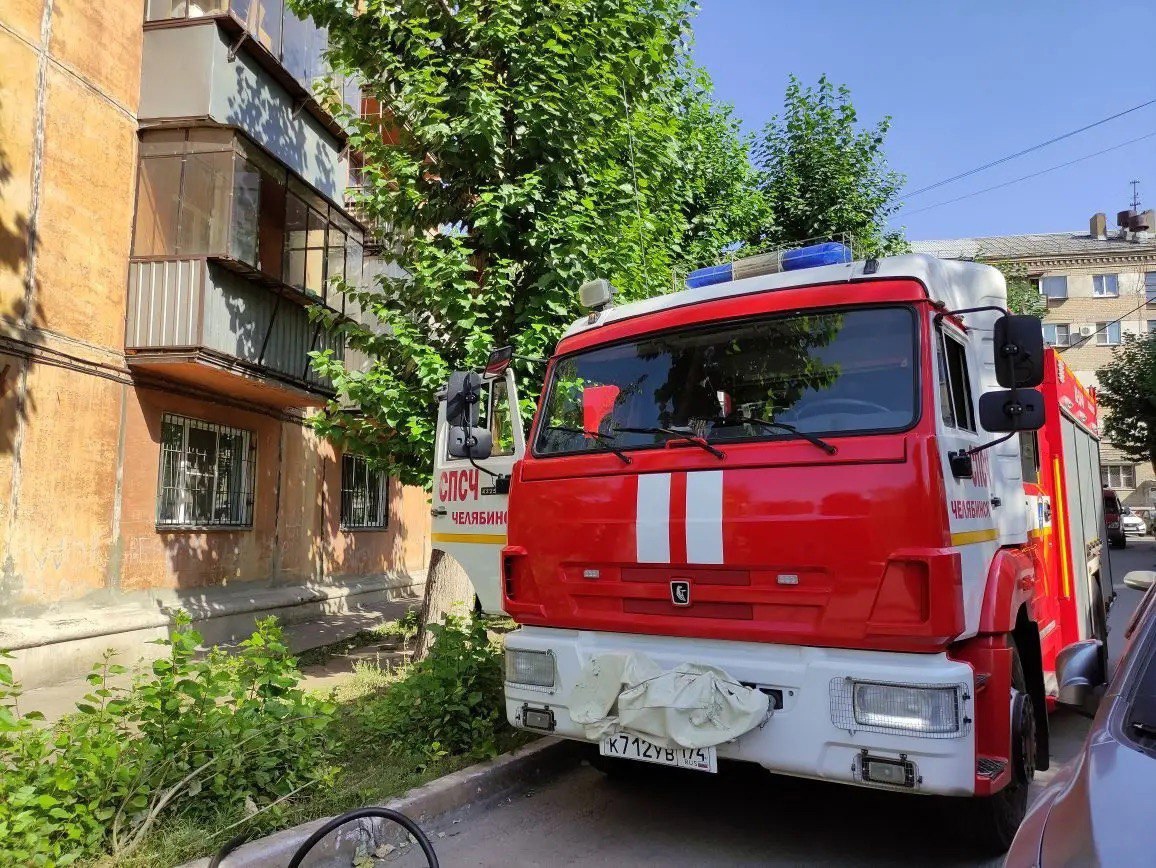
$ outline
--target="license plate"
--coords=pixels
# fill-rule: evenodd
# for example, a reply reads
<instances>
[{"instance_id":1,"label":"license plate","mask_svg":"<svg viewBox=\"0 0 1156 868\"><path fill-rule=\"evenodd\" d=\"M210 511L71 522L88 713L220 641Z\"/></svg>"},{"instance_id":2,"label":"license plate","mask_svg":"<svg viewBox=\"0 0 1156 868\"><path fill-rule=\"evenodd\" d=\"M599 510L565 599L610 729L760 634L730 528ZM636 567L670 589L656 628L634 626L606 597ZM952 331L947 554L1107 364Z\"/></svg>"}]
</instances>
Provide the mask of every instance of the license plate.
<instances>
[{"instance_id":1,"label":"license plate","mask_svg":"<svg viewBox=\"0 0 1156 868\"><path fill-rule=\"evenodd\" d=\"M716 748L712 747L698 748L669 748L661 747L641 738L624 734L604 737L600 744L600 755L628 759L713 773L717 772Z\"/></svg>"}]
</instances>

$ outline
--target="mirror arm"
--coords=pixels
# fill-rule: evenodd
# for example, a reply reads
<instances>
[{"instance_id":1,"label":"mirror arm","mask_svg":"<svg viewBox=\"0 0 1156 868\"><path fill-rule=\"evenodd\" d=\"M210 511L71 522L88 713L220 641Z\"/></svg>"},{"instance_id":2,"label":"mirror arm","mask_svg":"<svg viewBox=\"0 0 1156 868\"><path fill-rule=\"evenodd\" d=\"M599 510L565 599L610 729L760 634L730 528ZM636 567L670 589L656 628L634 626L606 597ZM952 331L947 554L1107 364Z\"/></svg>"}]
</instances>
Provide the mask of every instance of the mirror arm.
<instances>
[{"instance_id":1,"label":"mirror arm","mask_svg":"<svg viewBox=\"0 0 1156 868\"><path fill-rule=\"evenodd\" d=\"M495 479L499 478L500 474L483 467L476 462L471 454L468 458L469 463L476 469L486 474Z\"/></svg>"},{"instance_id":2,"label":"mirror arm","mask_svg":"<svg viewBox=\"0 0 1156 868\"><path fill-rule=\"evenodd\" d=\"M969 313L992 311L1000 313L1006 316L1011 314L1004 307L990 306L983 306L946 311L942 311L936 315L937 319L941 319L946 316L958 316Z\"/></svg>"},{"instance_id":3,"label":"mirror arm","mask_svg":"<svg viewBox=\"0 0 1156 868\"><path fill-rule=\"evenodd\" d=\"M966 450L963 454L970 456L978 453L1007 441L1020 432L1018 431L1012 431L1004 436L988 443Z\"/></svg>"}]
</instances>

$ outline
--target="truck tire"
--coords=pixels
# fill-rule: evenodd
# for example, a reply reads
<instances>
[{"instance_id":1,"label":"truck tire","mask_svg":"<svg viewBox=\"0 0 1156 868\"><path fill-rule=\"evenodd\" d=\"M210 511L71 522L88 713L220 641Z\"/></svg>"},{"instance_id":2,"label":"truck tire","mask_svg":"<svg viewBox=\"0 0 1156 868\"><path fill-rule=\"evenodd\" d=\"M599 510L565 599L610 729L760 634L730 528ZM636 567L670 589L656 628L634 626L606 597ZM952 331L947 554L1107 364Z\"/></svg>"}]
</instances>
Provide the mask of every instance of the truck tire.
<instances>
[{"instance_id":1,"label":"truck tire","mask_svg":"<svg viewBox=\"0 0 1156 868\"><path fill-rule=\"evenodd\" d=\"M1035 772L1036 736L1035 716L1018 652L1013 644L1011 702L1012 709L1011 782L994 796L970 798L960 816L963 823L960 829L963 841L971 843L979 853L985 856L996 856L1007 851L1027 811L1029 787Z\"/></svg>"}]
</instances>

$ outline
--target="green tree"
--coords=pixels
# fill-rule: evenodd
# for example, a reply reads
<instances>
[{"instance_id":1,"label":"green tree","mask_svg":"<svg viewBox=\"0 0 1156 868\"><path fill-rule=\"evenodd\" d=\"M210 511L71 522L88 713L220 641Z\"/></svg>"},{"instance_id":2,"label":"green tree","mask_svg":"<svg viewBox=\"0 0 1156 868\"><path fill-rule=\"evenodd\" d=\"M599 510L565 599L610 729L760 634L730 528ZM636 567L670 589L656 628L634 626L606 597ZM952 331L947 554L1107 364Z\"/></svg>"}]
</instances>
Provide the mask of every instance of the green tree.
<instances>
[{"instance_id":1,"label":"green tree","mask_svg":"<svg viewBox=\"0 0 1156 868\"><path fill-rule=\"evenodd\" d=\"M1008 310L1014 314L1030 315L1042 318L1047 311L1047 302L1036 287L1028 278L1026 269L1023 265L992 262L991 264L1003 273L1007 287Z\"/></svg>"},{"instance_id":2,"label":"green tree","mask_svg":"<svg viewBox=\"0 0 1156 868\"><path fill-rule=\"evenodd\" d=\"M1099 383L1098 401L1106 416L1103 426L1105 437L1131 460L1149 462L1156 470L1156 338L1127 336L1122 345L1115 350L1111 361L1096 372Z\"/></svg>"},{"instance_id":3,"label":"green tree","mask_svg":"<svg viewBox=\"0 0 1156 868\"><path fill-rule=\"evenodd\" d=\"M384 107L383 124L346 116L352 148L364 155L367 190L358 207L382 231L381 246L398 270L351 295L386 326L385 331L344 324L349 343L375 361L368 373L349 372L328 353L315 358L316 367L333 378L340 397L316 419L321 433L389 462L404 482L427 483L432 454L437 392L453 369L482 364L489 347L512 343L521 356L546 355L567 324L579 316L576 287L593 276L608 277L626 300L668 291L681 271L721 257L725 248L749 234L763 207L735 120L710 100L709 80L686 59L690 14L685 0L373 0L290 0L328 30L333 68L358 77ZM346 399L364 410L356 415L340 409Z\"/></svg>"},{"instance_id":4,"label":"green tree","mask_svg":"<svg viewBox=\"0 0 1156 868\"><path fill-rule=\"evenodd\" d=\"M883 149L891 118L885 117L872 127L861 127L847 86L836 87L823 75L815 87L805 87L792 75L787 88L783 113L773 118L765 127L754 151L760 188L765 195L772 219L750 238L751 247L763 248L782 247L812 239L849 237L857 257L894 254L908 249L901 233L887 230L886 221L900 207L897 199L904 177L888 168Z\"/></svg>"}]
</instances>

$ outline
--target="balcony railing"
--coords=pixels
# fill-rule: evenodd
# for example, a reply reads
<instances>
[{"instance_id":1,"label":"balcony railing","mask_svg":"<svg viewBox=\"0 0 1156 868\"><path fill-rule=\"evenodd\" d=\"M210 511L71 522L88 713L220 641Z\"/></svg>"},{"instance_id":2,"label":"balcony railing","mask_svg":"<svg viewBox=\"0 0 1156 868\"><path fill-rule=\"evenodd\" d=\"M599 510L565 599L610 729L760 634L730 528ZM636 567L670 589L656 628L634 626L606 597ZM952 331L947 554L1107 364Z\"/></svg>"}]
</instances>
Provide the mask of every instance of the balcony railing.
<instances>
[{"instance_id":1,"label":"balcony railing","mask_svg":"<svg viewBox=\"0 0 1156 868\"><path fill-rule=\"evenodd\" d=\"M330 349L338 359L345 359L345 348L341 339L310 319L306 308L253 282L208 257L202 258L138 261L130 263L125 347L130 365L242 398L282 406L317 406L332 395L332 384L314 371L308 353Z\"/></svg>"}]
</instances>

